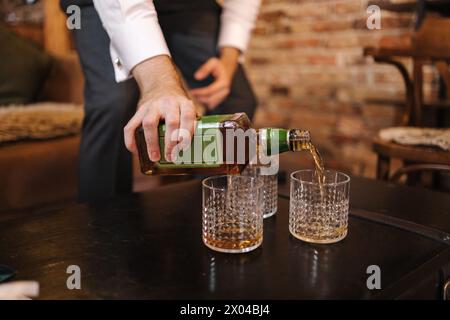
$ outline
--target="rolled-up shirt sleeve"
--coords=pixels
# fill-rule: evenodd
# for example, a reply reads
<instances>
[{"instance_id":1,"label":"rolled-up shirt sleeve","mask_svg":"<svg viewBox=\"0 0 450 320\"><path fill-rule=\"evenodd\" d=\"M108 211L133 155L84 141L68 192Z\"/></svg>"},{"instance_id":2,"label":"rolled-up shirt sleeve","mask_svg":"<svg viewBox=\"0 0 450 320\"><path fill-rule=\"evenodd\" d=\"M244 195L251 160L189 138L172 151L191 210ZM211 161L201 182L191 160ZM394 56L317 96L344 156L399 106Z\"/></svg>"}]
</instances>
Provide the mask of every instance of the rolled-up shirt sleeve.
<instances>
[{"instance_id":1,"label":"rolled-up shirt sleeve","mask_svg":"<svg viewBox=\"0 0 450 320\"><path fill-rule=\"evenodd\" d=\"M221 26L219 35L218 46L219 48L226 47L235 47L244 53L247 48L248 44L259 10L261 0L223 0L223 10L221 18Z\"/></svg>"},{"instance_id":2,"label":"rolled-up shirt sleeve","mask_svg":"<svg viewBox=\"0 0 450 320\"><path fill-rule=\"evenodd\" d=\"M145 60L160 55L170 55L169 51L159 24L156 10L152 0L94 0L95 7L101 19L102 23L110 38L110 54L114 65L116 82L121 82L131 77L131 71L136 65Z\"/></svg>"}]
</instances>

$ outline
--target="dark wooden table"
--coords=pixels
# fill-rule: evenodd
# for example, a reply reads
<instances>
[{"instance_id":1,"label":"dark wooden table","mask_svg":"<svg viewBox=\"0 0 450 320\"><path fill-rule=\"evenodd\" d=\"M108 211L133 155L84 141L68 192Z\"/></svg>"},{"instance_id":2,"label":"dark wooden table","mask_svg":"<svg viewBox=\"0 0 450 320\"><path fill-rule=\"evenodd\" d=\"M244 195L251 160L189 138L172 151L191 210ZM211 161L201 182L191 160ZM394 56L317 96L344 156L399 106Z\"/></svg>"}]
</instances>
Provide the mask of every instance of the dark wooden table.
<instances>
[{"instance_id":1,"label":"dark wooden table","mask_svg":"<svg viewBox=\"0 0 450 320\"><path fill-rule=\"evenodd\" d=\"M16 280L36 280L41 283L41 299L63 299L82 298L97 299L114 298L165 299L311 299L345 298L366 299L395 298L440 298L445 264L450 261L450 247L448 242L404 228L379 220L379 216L390 216L398 220L424 224L435 231L448 232L449 196L390 185L370 180L354 178L351 186L352 205L348 237L341 242L331 245L315 245L304 243L290 236L288 229L288 199L280 196L278 214L265 221L263 246L248 254L225 254L212 251L204 246L201 239L201 192L200 181L194 180L166 186L144 194L137 194L94 206L80 205L35 213L28 217L20 217L0 223L0 264L12 265L17 271ZM81 269L81 290L68 290L66 286L67 275L66 270L69 265L78 265ZM366 270L369 265L378 265L381 269L381 290L369 290L366 285L367 276ZM279 188L282 195L287 189L283 183ZM363 215L368 213L376 214L374 219Z\"/></svg>"}]
</instances>

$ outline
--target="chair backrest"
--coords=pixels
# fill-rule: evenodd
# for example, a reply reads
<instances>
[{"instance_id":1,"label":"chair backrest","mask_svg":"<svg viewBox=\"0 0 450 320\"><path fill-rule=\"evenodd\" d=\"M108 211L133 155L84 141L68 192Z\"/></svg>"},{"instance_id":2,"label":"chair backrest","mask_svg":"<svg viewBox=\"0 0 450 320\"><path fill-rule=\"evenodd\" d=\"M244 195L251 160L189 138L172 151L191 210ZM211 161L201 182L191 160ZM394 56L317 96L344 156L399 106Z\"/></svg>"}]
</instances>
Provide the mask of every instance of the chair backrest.
<instances>
[{"instance_id":1,"label":"chair backrest","mask_svg":"<svg viewBox=\"0 0 450 320\"><path fill-rule=\"evenodd\" d=\"M419 57L424 57L436 60L450 60L450 18L436 17L428 15L425 19L420 27L413 36L413 44L414 50Z\"/></svg>"},{"instance_id":2,"label":"chair backrest","mask_svg":"<svg viewBox=\"0 0 450 320\"><path fill-rule=\"evenodd\" d=\"M421 26L413 36L412 42L416 56L420 58L424 58L427 60L433 60L435 66L440 75L444 85L446 95L450 94L450 73L449 69L450 55L450 18L440 17L428 15L423 22Z\"/></svg>"}]
</instances>

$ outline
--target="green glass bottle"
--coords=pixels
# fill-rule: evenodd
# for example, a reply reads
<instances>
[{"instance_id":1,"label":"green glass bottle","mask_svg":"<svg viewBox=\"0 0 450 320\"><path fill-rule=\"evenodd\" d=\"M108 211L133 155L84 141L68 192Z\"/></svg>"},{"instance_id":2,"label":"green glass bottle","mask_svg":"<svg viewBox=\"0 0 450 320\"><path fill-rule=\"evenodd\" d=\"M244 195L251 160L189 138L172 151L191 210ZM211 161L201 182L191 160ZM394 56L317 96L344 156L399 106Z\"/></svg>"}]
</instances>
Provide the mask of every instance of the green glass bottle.
<instances>
[{"instance_id":1,"label":"green glass bottle","mask_svg":"<svg viewBox=\"0 0 450 320\"><path fill-rule=\"evenodd\" d=\"M255 159L255 155L261 152L268 156L288 151L299 151L307 149L310 143L310 136L308 131L295 129L291 130L275 128L252 129L251 123L245 113L237 113L235 114L205 116L197 120L195 132L189 148L179 152L175 162L169 162L164 157L164 152L161 152L162 158L157 162L152 162L149 158L143 129L141 127L136 130L135 136L138 149L141 171L147 175L163 174L172 175L201 173L199 174L237 174L241 172L251 159ZM159 139L160 149L164 151L164 142L165 126L163 122L159 126Z\"/></svg>"}]
</instances>

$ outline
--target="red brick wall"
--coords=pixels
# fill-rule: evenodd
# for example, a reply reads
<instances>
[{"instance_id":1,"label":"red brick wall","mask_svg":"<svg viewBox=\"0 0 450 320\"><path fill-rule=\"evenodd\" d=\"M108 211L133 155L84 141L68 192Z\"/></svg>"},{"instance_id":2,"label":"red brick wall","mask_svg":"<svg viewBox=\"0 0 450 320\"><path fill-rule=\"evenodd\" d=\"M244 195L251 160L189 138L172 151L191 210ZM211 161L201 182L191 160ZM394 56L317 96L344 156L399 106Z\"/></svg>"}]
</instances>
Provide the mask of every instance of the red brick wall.
<instances>
[{"instance_id":1,"label":"red brick wall","mask_svg":"<svg viewBox=\"0 0 450 320\"><path fill-rule=\"evenodd\" d=\"M393 67L373 63L372 58L364 58L363 53L364 46L376 46L380 44L387 46L406 45L414 23L412 15L382 12L381 30L370 30L366 27L367 13L367 0L264 0L246 59L248 71L260 103L255 120L256 127L271 126L309 129L313 138L324 155L326 162L343 161L353 173L375 177L375 156L371 150L371 140L380 128L394 125L398 119L404 99L404 87L399 73ZM431 71L426 76L433 78Z\"/></svg>"}]
</instances>

